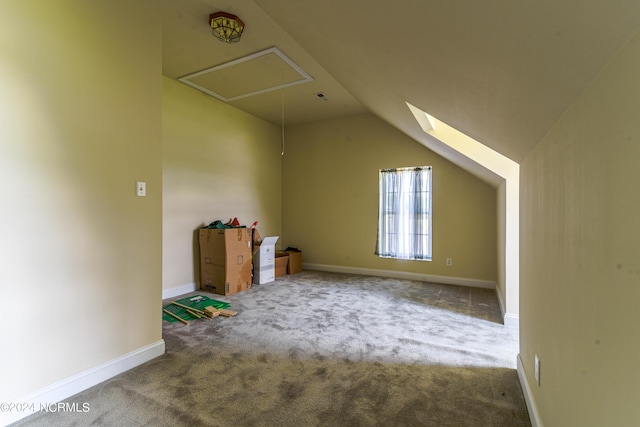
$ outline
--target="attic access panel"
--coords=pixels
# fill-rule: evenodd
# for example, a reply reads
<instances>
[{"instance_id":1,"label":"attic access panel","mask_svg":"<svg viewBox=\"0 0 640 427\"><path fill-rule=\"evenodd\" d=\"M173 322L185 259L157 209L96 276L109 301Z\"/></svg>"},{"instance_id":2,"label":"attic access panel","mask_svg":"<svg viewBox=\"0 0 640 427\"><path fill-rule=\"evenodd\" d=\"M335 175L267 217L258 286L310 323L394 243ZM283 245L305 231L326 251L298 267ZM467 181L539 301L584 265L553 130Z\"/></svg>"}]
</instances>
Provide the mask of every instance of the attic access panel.
<instances>
[{"instance_id":1,"label":"attic access panel","mask_svg":"<svg viewBox=\"0 0 640 427\"><path fill-rule=\"evenodd\" d=\"M178 80L223 101L228 102L315 80L277 48L274 47L179 78Z\"/></svg>"}]
</instances>

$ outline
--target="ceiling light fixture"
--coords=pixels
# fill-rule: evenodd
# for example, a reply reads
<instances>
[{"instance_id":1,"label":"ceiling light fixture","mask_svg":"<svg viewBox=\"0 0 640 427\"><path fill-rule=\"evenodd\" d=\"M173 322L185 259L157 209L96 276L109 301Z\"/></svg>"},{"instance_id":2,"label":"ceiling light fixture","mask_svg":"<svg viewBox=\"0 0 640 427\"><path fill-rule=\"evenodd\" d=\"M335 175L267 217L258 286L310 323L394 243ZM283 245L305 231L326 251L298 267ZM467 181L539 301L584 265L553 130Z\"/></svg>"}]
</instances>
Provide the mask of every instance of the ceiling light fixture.
<instances>
[{"instance_id":1,"label":"ceiling light fixture","mask_svg":"<svg viewBox=\"0 0 640 427\"><path fill-rule=\"evenodd\" d=\"M245 26L243 22L236 16L225 12L219 11L210 15L209 20L213 36L222 41L228 43L234 43L239 41Z\"/></svg>"}]
</instances>

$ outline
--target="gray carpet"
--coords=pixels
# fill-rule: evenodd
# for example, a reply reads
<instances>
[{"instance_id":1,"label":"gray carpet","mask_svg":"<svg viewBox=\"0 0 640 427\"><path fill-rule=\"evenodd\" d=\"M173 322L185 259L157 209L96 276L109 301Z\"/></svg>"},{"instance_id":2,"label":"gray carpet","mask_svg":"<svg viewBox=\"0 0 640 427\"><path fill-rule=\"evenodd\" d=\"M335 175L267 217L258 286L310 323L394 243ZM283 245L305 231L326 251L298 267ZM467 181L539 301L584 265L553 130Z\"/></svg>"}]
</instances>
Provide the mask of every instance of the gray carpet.
<instances>
[{"instance_id":1,"label":"gray carpet","mask_svg":"<svg viewBox=\"0 0 640 427\"><path fill-rule=\"evenodd\" d=\"M271 284L255 285L252 290L227 297L195 292L229 302L239 314L235 317L196 321L188 325L162 322L167 354L68 399L68 402L90 403L90 412L35 414L15 424L19 426L452 426L531 426L516 373L517 335L500 323L500 312L494 291L375 277L306 271L297 275L281 277Z\"/></svg>"}]
</instances>

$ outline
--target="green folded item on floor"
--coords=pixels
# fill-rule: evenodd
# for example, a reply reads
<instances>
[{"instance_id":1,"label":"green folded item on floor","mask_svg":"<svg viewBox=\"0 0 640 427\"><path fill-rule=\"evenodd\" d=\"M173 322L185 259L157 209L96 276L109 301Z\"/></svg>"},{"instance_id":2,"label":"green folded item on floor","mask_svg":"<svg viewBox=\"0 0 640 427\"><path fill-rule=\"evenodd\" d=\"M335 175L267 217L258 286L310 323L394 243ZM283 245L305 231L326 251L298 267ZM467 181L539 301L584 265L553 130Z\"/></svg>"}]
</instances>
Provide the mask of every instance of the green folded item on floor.
<instances>
[{"instance_id":1,"label":"green folded item on floor","mask_svg":"<svg viewBox=\"0 0 640 427\"><path fill-rule=\"evenodd\" d=\"M229 308L230 304L226 302L211 299L205 296L199 295L193 295L176 301L177 303L191 307L202 311L205 307L212 306L217 309L222 309ZM172 313L187 321L195 320L199 319L186 311L188 309L169 303L162 308ZM180 321L179 320L166 313L163 312L162 319L171 323Z\"/></svg>"}]
</instances>

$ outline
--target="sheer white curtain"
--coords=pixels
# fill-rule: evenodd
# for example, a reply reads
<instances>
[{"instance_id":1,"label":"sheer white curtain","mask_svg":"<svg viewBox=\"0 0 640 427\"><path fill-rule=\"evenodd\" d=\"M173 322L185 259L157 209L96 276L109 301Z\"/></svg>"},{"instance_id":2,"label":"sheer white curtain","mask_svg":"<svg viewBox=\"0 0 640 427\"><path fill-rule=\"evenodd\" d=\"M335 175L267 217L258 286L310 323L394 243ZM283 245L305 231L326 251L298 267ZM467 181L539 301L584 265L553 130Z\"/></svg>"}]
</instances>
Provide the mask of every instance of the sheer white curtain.
<instances>
[{"instance_id":1,"label":"sheer white curtain","mask_svg":"<svg viewBox=\"0 0 640 427\"><path fill-rule=\"evenodd\" d=\"M416 260L431 260L431 167L408 168L380 170L379 179L379 187L380 191L377 247L376 254L382 257Z\"/></svg>"}]
</instances>

